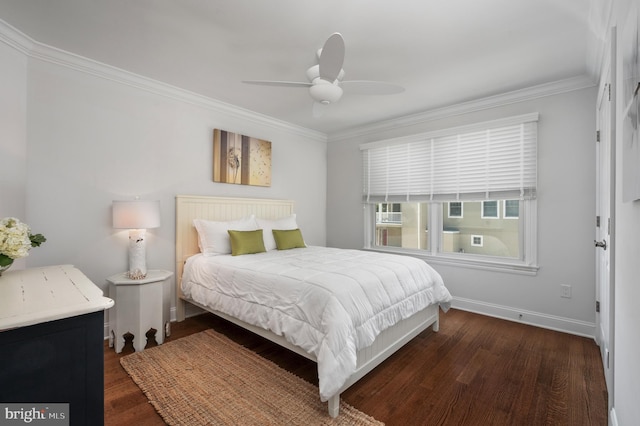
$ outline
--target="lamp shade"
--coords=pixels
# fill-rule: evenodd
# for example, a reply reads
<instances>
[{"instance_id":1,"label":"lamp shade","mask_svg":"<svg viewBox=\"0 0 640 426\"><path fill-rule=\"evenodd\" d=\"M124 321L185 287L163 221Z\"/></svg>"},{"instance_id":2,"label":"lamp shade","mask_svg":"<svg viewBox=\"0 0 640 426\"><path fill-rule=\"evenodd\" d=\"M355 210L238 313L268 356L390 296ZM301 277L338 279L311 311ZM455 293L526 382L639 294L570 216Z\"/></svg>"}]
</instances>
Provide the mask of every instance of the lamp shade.
<instances>
[{"instance_id":1,"label":"lamp shade","mask_svg":"<svg viewBox=\"0 0 640 426\"><path fill-rule=\"evenodd\" d=\"M129 201L113 201L112 206L113 228L124 229L141 229L156 228L160 226L160 205L159 201L138 200L131 200Z\"/></svg>"}]
</instances>

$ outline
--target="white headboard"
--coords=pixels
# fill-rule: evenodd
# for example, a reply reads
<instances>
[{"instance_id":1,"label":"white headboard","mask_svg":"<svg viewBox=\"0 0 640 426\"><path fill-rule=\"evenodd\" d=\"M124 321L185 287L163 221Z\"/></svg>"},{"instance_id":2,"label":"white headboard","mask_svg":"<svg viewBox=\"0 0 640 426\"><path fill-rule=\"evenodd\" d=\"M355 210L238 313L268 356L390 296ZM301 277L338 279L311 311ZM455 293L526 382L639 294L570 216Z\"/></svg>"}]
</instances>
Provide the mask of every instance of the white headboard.
<instances>
[{"instance_id":1,"label":"white headboard","mask_svg":"<svg viewBox=\"0 0 640 426\"><path fill-rule=\"evenodd\" d=\"M179 321L184 319L184 303L182 299L181 282L184 262L186 258L199 252L197 233L193 224L193 219L202 219L216 221L236 220L254 214L257 218L275 219L293 214L294 202L289 200L234 198L228 198L205 196L180 195L176 197L176 291L177 298L176 305L176 316Z\"/></svg>"}]
</instances>

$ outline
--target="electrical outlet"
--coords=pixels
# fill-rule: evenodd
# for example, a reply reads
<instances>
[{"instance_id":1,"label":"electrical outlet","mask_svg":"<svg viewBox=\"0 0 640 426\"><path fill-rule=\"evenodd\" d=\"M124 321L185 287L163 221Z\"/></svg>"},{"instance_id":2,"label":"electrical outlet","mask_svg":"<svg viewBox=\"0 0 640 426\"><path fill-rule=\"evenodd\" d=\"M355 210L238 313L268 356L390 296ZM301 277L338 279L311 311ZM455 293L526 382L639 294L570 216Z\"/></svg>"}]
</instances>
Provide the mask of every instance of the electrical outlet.
<instances>
[{"instance_id":1,"label":"electrical outlet","mask_svg":"<svg viewBox=\"0 0 640 426\"><path fill-rule=\"evenodd\" d=\"M566 298L571 298L571 285L561 285L561 297Z\"/></svg>"}]
</instances>

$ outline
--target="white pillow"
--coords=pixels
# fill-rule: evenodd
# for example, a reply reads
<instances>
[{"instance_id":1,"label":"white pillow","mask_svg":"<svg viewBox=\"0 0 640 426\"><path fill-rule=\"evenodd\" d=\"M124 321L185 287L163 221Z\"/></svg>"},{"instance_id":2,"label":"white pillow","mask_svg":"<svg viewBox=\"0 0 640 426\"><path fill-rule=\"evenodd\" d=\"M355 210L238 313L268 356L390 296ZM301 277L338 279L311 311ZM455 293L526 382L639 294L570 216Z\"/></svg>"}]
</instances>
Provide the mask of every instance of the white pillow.
<instances>
[{"instance_id":1,"label":"white pillow","mask_svg":"<svg viewBox=\"0 0 640 426\"><path fill-rule=\"evenodd\" d=\"M228 230L250 231L259 229L254 215L245 218L233 221L212 221L200 219L194 219L193 222L198 234L198 242L201 252L206 255L227 254L231 254L231 248Z\"/></svg>"},{"instance_id":2,"label":"white pillow","mask_svg":"<svg viewBox=\"0 0 640 426\"><path fill-rule=\"evenodd\" d=\"M296 218L296 213L289 216L273 220L257 218L256 220L259 228L263 229L263 237L265 248L267 251L276 249L277 247L272 231L273 229L280 230L287 230L298 229Z\"/></svg>"}]
</instances>

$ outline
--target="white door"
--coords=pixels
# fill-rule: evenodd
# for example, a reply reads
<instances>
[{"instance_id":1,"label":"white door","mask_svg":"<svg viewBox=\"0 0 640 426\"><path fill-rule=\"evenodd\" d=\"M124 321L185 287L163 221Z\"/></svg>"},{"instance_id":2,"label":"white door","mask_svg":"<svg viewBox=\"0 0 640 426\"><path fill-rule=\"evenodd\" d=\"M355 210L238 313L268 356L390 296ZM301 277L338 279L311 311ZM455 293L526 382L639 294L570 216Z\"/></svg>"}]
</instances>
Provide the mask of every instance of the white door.
<instances>
[{"instance_id":1,"label":"white door","mask_svg":"<svg viewBox=\"0 0 640 426\"><path fill-rule=\"evenodd\" d=\"M612 177L614 156L612 140L613 136L612 130L614 126L612 112L614 89L611 84L611 74L609 66L608 70L604 76L598 99L597 129L596 158L597 175L595 252L596 262L596 323L597 327L596 338L600 347L610 402L613 401L613 345L614 341L613 328L614 299L613 294L614 287L613 278L613 246L612 241L615 236L613 218L613 199L615 192L614 181ZM612 46L612 55L616 52ZM615 60L609 59L611 64Z\"/></svg>"}]
</instances>

